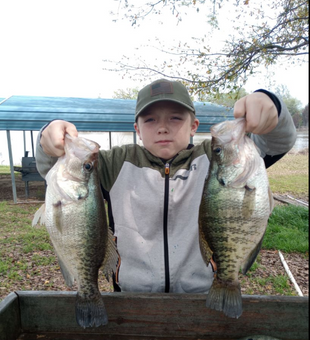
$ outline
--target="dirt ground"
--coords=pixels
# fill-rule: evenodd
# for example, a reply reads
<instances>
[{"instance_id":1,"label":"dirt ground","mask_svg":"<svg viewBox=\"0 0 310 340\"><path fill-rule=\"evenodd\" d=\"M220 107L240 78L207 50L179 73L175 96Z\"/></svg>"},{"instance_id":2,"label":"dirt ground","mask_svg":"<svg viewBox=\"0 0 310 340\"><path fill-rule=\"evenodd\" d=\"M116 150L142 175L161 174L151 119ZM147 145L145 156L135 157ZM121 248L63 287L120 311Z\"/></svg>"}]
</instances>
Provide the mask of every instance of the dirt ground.
<instances>
[{"instance_id":1,"label":"dirt ground","mask_svg":"<svg viewBox=\"0 0 310 340\"><path fill-rule=\"evenodd\" d=\"M299 287L304 295L308 297L309 281L309 264L308 255L304 256L300 254L284 254L285 259ZM37 279L37 281L32 283L28 290L69 290L65 284L59 269L51 271L47 266L46 268L40 268L40 275ZM282 275L287 275L282 264L277 251L262 250L260 253L260 262L262 269L257 269L254 275L264 277ZM17 174L16 178L17 200L18 203L31 203L44 201L45 189L45 182L29 182L29 198L26 200L25 189L25 183L21 180L21 176ZM0 175L0 200L13 201L12 187L10 175ZM254 295L279 295L272 287L266 286L264 293L245 277L241 276L246 279L242 284L242 290L243 294L249 287ZM100 291L111 291L111 285L103 279L99 282ZM0 291L0 298L6 296L6 291ZM308 203L308 197L302 198ZM51 254L42 254L42 256L48 256ZM13 253L8 256L15 256ZM17 286L15 290L20 290ZM38 271L38 268L33 269Z\"/></svg>"},{"instance_id":2,"label":"dirt ground","mask_svg":"<svg viewBox=\"0 0 310 340\"><path fill-rule=\"evenodd\" d=\"M12 181L10 175L0 175L0 201L5 200L9 201L13 200ZM45 191L45 181L38 181L36 182L28 182L28 186L29 198L31 200L40 200L44 201ZM25 201L26 197L25 182L23 182L21 178L22 178L20 174L15 175L15 179L17 195L17 202Z\"/></svg>"}]
</instances>

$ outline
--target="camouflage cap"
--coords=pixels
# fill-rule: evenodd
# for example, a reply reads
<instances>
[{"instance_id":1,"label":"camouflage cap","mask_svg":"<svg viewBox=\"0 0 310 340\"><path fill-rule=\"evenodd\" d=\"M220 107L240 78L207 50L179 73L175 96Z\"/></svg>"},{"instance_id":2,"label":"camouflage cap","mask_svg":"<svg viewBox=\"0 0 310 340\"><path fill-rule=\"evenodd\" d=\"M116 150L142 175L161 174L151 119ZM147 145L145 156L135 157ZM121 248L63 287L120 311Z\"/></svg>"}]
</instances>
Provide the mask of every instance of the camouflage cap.
<instances>
[{"instance_id":1,"label":"camouflage cap","mask_svg":"<svg viewBox=\"0 0 310 340\"><path fill-rule=\"evenodd\" d=\"M172 101L180 104L187 108L195 114L195 109L193 103L185 86L181 83L177 81L171 81L164 79L159 79L146 86L139 91L136 106L135 121L137 121L138 115L144 110L152 104L159 101Z\"/></svg>"}]
</instances>

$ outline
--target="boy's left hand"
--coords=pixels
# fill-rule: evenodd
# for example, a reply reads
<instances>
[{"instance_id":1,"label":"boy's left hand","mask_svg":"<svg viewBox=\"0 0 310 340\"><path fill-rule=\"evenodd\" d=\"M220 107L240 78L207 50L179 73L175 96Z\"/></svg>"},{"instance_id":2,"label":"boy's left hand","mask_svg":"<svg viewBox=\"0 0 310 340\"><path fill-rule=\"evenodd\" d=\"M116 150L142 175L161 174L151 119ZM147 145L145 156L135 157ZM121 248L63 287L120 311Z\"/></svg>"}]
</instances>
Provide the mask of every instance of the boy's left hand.
<instances>
[{"instance_id":1,"label":"boy's left hand","mask_svg":"<svg viewBox=\"0 0 310 340\"><path fill-rule=\"evenodd\" d=\"M234 117L237 118L245 117L246 121L246 132L250 132L256 134L265 134L273 130L277 126L278 122L278 112L276 107L271 99L265 94L261 92L255 92L240 99L235 103L234 108Z\"/></svg>"}]
</instances>

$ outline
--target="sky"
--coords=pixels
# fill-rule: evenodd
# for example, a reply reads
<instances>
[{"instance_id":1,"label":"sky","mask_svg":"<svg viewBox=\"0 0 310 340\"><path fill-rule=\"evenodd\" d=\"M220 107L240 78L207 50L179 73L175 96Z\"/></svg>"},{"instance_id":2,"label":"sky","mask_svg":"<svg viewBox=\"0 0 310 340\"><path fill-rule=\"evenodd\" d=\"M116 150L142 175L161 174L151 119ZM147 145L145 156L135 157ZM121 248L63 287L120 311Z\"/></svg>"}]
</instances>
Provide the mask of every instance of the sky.
<instances>
[{"instance_id":1,"label":"sky","mask_svg":"<svg viewBox=\"0 0 310 340\"><path fill-rule=\"evenodd\" d=\"M127 78L122 78L122 74L103 70L103 59L119 60L123 54L130 57L139 54L152 64L156 64L156 58L160 59L159 52L153 49L142 48L156 37L165 42L167 46L175 40L188 41L204 28L206 18L205 13L193 11L177 24L175 17L167 10L159 16L147 16L138 27L133 27L128 20L121 20L125 12L120 9L118 0L60 1L33 0L25 1L10 1L0 0L0 98L6 98L12 95L54 96L94 98L112 98L115 90L145 86L143 82L134 82ZM268 89L272 81L279 85L285 85L292 96L300 100L303 105L308 104L308 63L301 65L283 67L277 66L268 71L262 69L262 75L253 77L246 86L248 92L263 87ZM223 26L218 40L225 39L227 32ZM119 16L111 16L112 11L119 12ZM144 1L136 0L137 4Z\"/></svg>"},{"instance_id":2,"label":"sky","mask_svg":"<svg viewBox=\"0 0 310 340\"><path fill-rule=\"evenodd\" d=\"M12 95L53 96L93 98L111 98L116 90L145 86L143 82L132 81L121 74L104 70L103 59L118 60L124 55L133 58L142 57L153 65L164 58L156 49L143 47L153 42L156 37L167 45L174 46L178 41L191 43L193 38L204 32L206 17L210 8L200 7L199 13L194 9L183 16L180 23L168 8L164 8L160 15L147 17L134 27L128 20L122 19L126 13L119 7L120 0L90 0L86 1L76 0L0 0L0 98L6 98ZM291 95L300 100L303 105L308 104L308 64L298 65L276 66L269 70L262 69L262 74L249 80L245 88L249 92L262 88L273 90L270 86L274 82L279 85L286 85ZM21 132L11 132L15 162L19 162L23 155L22 140L23 136ZM218 46L229 36L229 28L223 19L220 29L211 41L208 36L208 43ZM6 137L5 131L0 131L0 163L8 164ZM29 133L27 133L27 150L30 150ZM133 0L138 5L146 0ZM120 14L112 17L111 11ZM230 8L226 11L231 14Z\"/></svg>"}]
</instances>

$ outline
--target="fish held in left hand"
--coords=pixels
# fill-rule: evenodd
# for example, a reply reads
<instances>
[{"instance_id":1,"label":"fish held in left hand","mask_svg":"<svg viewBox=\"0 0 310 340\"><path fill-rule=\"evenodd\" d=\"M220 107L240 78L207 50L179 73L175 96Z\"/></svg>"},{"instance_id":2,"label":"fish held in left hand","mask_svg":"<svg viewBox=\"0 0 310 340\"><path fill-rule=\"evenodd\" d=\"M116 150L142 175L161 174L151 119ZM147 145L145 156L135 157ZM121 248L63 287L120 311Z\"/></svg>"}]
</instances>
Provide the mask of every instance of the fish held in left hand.
<instances>
[{"instance_id":1,"label":"fish held in left hand","mask_svg":"<svg viewBox=\"0 0 310 340\"><path fill-rule=\"evenodd\" d=\"M226 121L212 126L211 131L212 139L211 143L212 153L208 177L205 183L199 214L199 239L202 256L207 265L213 256L217 266L217 271L212 285L206 299L206 306L219 311L223 311L226 316L233 318L239 318L242 313L242 298L238 276L240 269L244 275L254 262L260 250L270 214L273 209L273 199L264 162L259 153L254 143L245 133L245 118L240 118L232 121Z\"/></svg>"},{"instance_id":2,"label":"fish held in left hand","mask_svg":"<svg viewBox=\"0 0 310 340\"><path fill-rule=\"evenodd\" d=\"M99 144L84 138L65 135L65 153L50 170L46 177L47 186L45 204L37 211L33 220L33 226L41 219L41 224L45 224L55 250L63 276L68 286L72 286L73 282L77 281L78 289L76 300L76 319L78 324L84 328L108 324L107 313L98 286L98 271L101 266L106 275L115 270L118 257L112 233L108 226L104 202L99 183L98 170Z\"/></svg>"}]
</instances>

